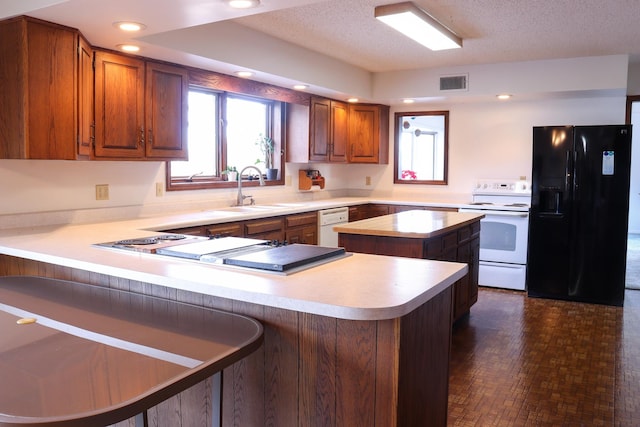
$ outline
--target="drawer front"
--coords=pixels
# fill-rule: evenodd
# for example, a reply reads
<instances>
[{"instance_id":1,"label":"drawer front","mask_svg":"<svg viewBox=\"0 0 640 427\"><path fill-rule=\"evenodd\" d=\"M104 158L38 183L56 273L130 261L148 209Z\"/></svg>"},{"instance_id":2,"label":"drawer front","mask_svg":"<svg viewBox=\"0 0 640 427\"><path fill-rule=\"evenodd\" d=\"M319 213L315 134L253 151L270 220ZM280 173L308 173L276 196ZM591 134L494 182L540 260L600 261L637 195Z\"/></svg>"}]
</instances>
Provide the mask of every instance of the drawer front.
<instances>
[{"instance_id":1,"label":"drawer front","mask_svg":"<svg viewBox=\"0 0 640 427\"><path fill-rule=\"evenodd\" d=\"M317 225L317 212L309 213L295 215L290 215L285 218L285 223L287 228L306 225Z\"/></svg>"},{"instance_id":2,"label":"drawer front","mask_svg":"<svg viewBox=\"0 0 640 427\"><path fill-rule=\"evenodd\" d=\"M276 219L262 220L247 222L245 225L245 231L247 236L269 232L274 231L278 231L282 232L284 223L282 218L278 218Z\"/></svg>"}]
</instances>

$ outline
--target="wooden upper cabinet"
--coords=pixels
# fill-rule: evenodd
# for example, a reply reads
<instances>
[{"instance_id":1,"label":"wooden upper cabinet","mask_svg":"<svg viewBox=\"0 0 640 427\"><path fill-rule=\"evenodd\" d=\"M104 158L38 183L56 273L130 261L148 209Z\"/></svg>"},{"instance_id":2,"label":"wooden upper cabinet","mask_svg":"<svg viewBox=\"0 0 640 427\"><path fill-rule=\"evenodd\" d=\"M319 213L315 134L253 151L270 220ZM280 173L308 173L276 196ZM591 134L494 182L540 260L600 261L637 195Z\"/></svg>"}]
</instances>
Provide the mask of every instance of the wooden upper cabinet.
<instances>
[{"instance_id":1,"label":"wooden upper cabinet","mask_svg":"<svg viewBox=\"0 0 640 427\"><path fill-rule=\"evenodd\" d=\"M287 161L297 163L319 162L330 163L368 163L387 164L389 159L389 106L374 104L350 104L325 98L312 96L309 107L291 104L287 105ZM304 133L302 129L308 129L308 142Z\"/></svg>"},{"instance_id":2,"label":"wooden upper cabinet","mask_svg":"<svg viewBox=\"0 0 640 427\"><path fill-rule=\"evenodd\" d=\"M310 106L309 129L309 161L334 162L342 163L347 161L346 155L348 131L347 125L348 115L348 105L344 103L324 98L312 97Z\"/></svg>"},{"instance_id":3,"label":"wooden upper cabinet","mask_svg":"<svg viewBox=\"0 0 640 427\"><path fill-rule=\"evenodd\" d=\"M388 163L389 139L389 107L382 105L356 104L349 104L349 142L350 146L349 157L349 163L369 163L384 164Z\"/></svg>"},{"instance_id":4,"label":"wooden upper cabinet","mask_svg":"<svg viewBox=\"0 0 640 427\"><path fill-rule=\"evenodd\" d=\"M187 144L186 140L187 124L187 112L188 78L186 70L180 67L148 61L138 58L98 50L95 55L95 104L96 128L94 158L147 159L156 160L187 159Z\"/></svg>"},{"instance_id":5,"label":"wooden upper cabinet","mask_svg":"<svg viewBox=\"0 0 640 427\"><path fill-rule=\"evenodd\" d=\"M152 62L146 62L145 124L146 128L145 153L147 158L176 159L187 159L187 130L188 122L187 118L188 104L188 74L185 68Z\"/></svg>"},{"instance_id":6,"label":"wooden upper cabinet","mask_svg":"<svg viewBox=\"0 0 640 427\"><path fill-rule=\"evenodd\" d=\"M145 150L144 105L144 92L145 64L143 60L127 56L97 50L95 54L95 107L96 127L94 155L97 158L117 158L132 159L144 157Z\"/></svg>"},{"instance_id":7,"label":"wooden upper cabinet","mask_svg":"<svg viewBox=\"0 0 640 427\"><path fill-rule=\"evenodd\" d=\"M11 159L75 159L77 134L76 75L78 32L70 28L26 17L18 17L0 22L0 109L0 158Z\"/></svg>"}]
</instances>

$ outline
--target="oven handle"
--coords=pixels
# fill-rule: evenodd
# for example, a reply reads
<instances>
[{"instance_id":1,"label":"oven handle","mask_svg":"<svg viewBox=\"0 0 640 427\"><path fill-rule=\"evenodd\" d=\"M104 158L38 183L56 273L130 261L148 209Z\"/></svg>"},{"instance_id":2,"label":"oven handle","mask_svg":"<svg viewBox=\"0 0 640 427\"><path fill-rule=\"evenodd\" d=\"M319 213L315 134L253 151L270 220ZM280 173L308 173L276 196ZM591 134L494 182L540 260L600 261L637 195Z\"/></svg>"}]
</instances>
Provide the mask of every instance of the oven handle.
<instances>
[{"instance_id":1,"label":"oven handle","mask_svg":"<svg viewBox=\"0 0 640 427\"><path fill-rule=\"evenodd\" d=\"M481 210L478 210L462 208L458 212L472 213L488 215L496 216L500 216L519 217L525 218L529 216L529 212L506 211Z\"/></svg>"}]
</instances>

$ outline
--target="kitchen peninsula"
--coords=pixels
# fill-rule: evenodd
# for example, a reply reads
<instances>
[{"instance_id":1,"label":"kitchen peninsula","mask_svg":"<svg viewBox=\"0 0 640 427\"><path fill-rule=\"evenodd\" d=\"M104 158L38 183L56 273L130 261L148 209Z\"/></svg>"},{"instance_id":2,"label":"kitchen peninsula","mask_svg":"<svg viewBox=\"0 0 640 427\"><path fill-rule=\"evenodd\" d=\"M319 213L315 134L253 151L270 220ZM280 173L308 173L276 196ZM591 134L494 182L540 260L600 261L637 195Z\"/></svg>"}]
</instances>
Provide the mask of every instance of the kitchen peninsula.
<instances>
[{"instance_id":1,"label":"kitchen peninsula","mask_svg":"<svg viewBox=\"0 0 640 427\"><path fill-rule=\"evenodd\" d=\"M339 234L338 240L340 246L351 252L460 262L467 263L469 267L469 274L457 281L454 287L454 321L468 313L472 305L477 301L478 291L479 240L480 222L484 215L466 213L419 210L411 210L403 212L371 218L333 227Z\"/></svg>"},{"instance_id":2,"label":"kitchen peninsula","mask_svg":"<svg viewBox=\"0 0 640 427\"><path fill-rule=\"evenodd\" d=\"M110 287L245 315L260 321L264 327L264 345L252 354L223 371L223 425L254 426L268 425L281 426L359 425L366 426L422 426L427 419L433 425L445 426L447 413L448 369L451 323L452 285L467 274L466 264L363 254L356 254L288 275L247 271L154 254L123 252L94 246L98 242L149 236L154 222L166 224L161 217L147 221L143 230L137 220L94 224L17 228L0 231L0 275L35 275ZM205 425L212 396L211 378L147 411L150 425Z\"/></svg>"}]
</instances>

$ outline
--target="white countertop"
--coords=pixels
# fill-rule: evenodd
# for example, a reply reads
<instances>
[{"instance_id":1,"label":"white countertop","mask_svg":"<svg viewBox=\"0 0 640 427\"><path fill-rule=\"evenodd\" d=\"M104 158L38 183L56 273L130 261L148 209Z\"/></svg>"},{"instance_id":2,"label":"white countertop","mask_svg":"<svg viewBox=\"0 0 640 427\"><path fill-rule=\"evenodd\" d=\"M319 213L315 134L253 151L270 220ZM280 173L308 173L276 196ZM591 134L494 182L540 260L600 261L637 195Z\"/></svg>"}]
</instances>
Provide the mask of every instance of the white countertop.
<instances>
[{"instance_id":1,"label":"white countertop","mask_svg":"<svg viewBox=\"0 0 640 427\"><path fill-rule=\"evenodd\" d=\"M334 230L340 233L374 236L397 237L421 239L431 238L480 220L485 215L466 213L432 211L426 210L411 210L395 214L380 216L335 226Z\"/></svg>"},{"instance_id":2,"label":"white countertop","mask_svg":"<svg viewBox=\"0 0 640 427\"><path fill-rule=\"evenodd\" d=\"M234 213L230 219L213 210L123 221L88 224L16 228L0 231L0 253L58 265L241 301L339 318L358 320L379 320L399 317L412 311L451 285L468 271L465 264L361 254L357 254L287 276L268 273L239 271L226 267L144 253L125 252L91 246L97 243L154 235L149 230L159 230L200 224L240 220L264 216L264 212ZM346 206L345 201L332 200L324 202L279 208L277 213L282 215L328 207ZM350 204L363 203L350 198Z\"/></svg>"}]
</instances>

